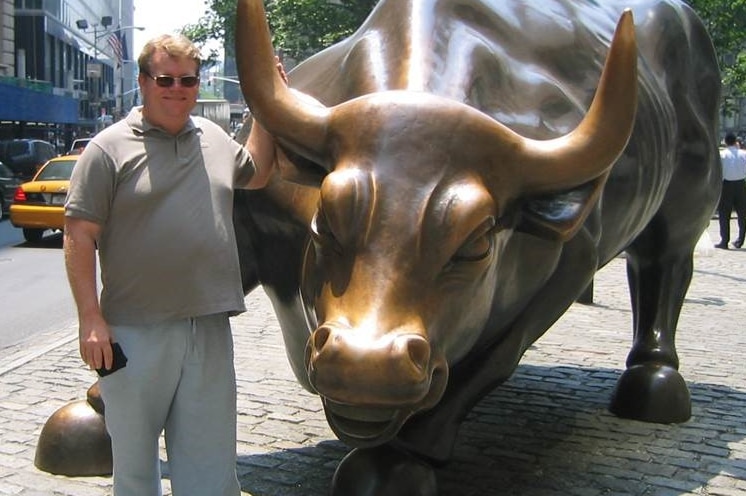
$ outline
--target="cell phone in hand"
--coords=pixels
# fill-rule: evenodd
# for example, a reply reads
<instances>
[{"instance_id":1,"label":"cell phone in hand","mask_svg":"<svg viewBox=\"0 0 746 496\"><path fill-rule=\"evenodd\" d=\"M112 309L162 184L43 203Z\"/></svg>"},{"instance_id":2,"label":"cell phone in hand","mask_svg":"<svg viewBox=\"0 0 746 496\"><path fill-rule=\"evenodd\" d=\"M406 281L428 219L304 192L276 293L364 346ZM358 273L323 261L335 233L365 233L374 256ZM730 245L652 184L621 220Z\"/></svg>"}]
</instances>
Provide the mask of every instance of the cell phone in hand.
<instances>
[{"instance_id":1,"label":"cell phone in hand","mask_svg":"<svg viewBox=\"0 0 746 496\"><path fill-rule=\"evenodd\" d=\"M128 360L121 347L118 343L112 343L113 359L112 367L109 370L104 367L95 370L100 377L104 377L126 366Z\"/></svg>"}]
</instances>

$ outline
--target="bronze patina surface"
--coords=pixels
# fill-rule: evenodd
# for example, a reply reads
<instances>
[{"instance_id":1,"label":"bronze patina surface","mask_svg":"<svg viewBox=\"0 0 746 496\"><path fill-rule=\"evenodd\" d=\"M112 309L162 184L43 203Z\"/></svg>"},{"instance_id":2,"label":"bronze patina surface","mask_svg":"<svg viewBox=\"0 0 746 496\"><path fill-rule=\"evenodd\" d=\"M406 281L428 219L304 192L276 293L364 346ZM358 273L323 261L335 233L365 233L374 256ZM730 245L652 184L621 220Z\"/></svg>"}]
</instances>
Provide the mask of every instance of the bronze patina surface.
<instances>
[{"instance_id":1,"label":"bronze patina surface","mask_svg":"<svg viewBox=\"0 0 746 496\"><path fill-rule=\"evenodd\" d=\"M39 469L54 474L72 476L87 476L110 475L112 470L111 440L106 429L104 419L104 407L100 394L98 381L88 389L87 399L67 404L56 411L46 422L40 435L36 451L34 464Z\"/></svg>"},{"instance_id":2,"label":"bronze patina surface","mask_svg":"<svg viewBox=\"0 0 746 496\"><path fill-rule=\"evenodd\" d=\"M690 394L678 368L675 338L677 320L692 273L692 252L716 204L720 182L716 127L720 82L716 57L704 27L690 8L680 1L476 0L382 0L361 28L349 38L307 60L290 73L290 90L277 75L262 0L239 0L237 22L237 58L243 93L257 121L277 137L282 149L281 172L267 190L237 194L236 221L246 291L261 283L274 302L293 370L301 384L320 395L331 428L340 439L356 448L339 467L333 485L334 494L354 495L436 493L427 465L448 460L461 421L482 396L510 376L522 355L592 283L595 271L621 252L626 251L633 313L633 344L610 406L620 416L652 422L684 422L690 417Z\"/></svg>"}]
</instances>

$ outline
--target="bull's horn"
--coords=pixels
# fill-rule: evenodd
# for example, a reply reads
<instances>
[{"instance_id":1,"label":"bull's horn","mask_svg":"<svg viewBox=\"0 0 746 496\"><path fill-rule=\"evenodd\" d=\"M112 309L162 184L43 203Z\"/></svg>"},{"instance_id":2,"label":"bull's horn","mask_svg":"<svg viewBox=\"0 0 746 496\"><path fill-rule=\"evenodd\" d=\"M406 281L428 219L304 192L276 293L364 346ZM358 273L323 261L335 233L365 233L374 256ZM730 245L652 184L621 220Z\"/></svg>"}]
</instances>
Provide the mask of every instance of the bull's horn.
<instances>
[{"instance_id":1,"label":"bull's horn","mask_svg":"<svg viewBox=\"0 0 746 496\"><path fill-rule=\"evenodd\" d=\"M254 117L269 133L274 135L295 151L322 164L329 158L325 155L329 110L300 98L288 88L277 71L274 52L262 0L239 0L237 4L236 43L236 60L242 93Z\"/></svg>"},{"instance_id":2,"label":"bull's horn","mask_svg":"<svg viewBox=\"0 0 746 496\"><path fill-rule=\"evenodd\" d=\"M617 25L597 91L587 114L575 130L560 138L544 141L523 139L524 146L521 175L525 181L523 191L537 193L566 189L586 182L598 177L611 167L624 149L633 130L637 104L637 49L632 12L628 8L622 15Z\"/></svg>"}]
</instances>

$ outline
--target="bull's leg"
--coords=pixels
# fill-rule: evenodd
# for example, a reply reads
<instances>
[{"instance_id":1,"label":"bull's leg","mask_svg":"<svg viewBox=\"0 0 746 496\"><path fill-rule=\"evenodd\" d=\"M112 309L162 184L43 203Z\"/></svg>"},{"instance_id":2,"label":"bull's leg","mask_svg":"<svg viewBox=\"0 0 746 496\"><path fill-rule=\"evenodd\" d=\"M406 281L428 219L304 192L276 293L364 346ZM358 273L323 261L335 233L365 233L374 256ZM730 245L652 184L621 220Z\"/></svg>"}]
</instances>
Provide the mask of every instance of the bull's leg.
<instances>
[{"instance_id":1,"label":"bull's leg","mask_svg":"<svg viewBox=\"0 0 746 496\"><path fill-rule=\"evenodd\" d=\"M696 240L661 240L661 230L648 229L628 250L627 267L634 321L634 342L627 359L627 369L619 380L611 401L610 410L618 416L650 422L667 423L683 422L689 419L691 412L691 402L688 387L678 371L679 363L675 345L675 333L680 312L693 272L693 251Z\"/></svg>"},{"instance_id":2,"label":"bull's leg","mask_svg":"<svg viewBox=\"0 0 746 496\"><path fill-rule=\"evenodd\" d=\"M403 450L387 445L373 448L355 449L346 456L337 468L332 483L331 496L436 496L438 492L434 470L429 464Z\"/></svg>"},{"instance_id":3,"label":"bull's leg","mask_svg":"<svg viewBox=\"0 0 746 496\"><path fill-rule=\"evenodd\" d=\"M594 292L594 284L592 280L578 298L577 302L588 305L593 304Z\"/></svg>"}]
</instances>

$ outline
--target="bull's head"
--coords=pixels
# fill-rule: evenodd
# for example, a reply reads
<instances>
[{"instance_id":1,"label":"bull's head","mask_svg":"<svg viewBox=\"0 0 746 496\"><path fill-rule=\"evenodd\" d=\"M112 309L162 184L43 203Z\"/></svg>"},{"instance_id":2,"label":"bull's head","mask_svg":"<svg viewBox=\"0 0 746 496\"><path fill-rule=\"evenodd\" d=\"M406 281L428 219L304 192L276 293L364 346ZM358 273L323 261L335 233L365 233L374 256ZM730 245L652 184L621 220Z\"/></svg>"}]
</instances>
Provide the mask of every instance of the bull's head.
<instances>
[{"instance_id":1,"label":"bull's head","mask_svg":"<svg viewBox=\"0 0 746 496\"><path fill-rule=\"evenodd\" d=\"M437 404L448 382L448 364L460 359L474 344L486 323L495 293L493 282L501 248L510 232L502 223L520 198L570 189L593 181L602 181L630 138L636 108L637 56L631 12L622 14L592 106L575 130L560 138L542 141L524 138L472 107L431 94L400 91L373 93L330 107L314 103L288 89L277 73L262 0L238 1L237 60L243 93L256 119L290 151L326 169L303 269L303 294L313 332L308 342L306 362L311 384L322 397L331 427L342 440L357 445L379 444L393 437L409 416ZM571 236L582 222L582 214L574 223L557 228L563 237Z\"/></svg>"}]
</instances>

